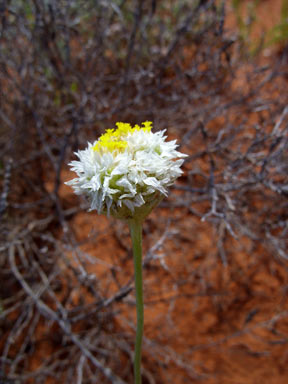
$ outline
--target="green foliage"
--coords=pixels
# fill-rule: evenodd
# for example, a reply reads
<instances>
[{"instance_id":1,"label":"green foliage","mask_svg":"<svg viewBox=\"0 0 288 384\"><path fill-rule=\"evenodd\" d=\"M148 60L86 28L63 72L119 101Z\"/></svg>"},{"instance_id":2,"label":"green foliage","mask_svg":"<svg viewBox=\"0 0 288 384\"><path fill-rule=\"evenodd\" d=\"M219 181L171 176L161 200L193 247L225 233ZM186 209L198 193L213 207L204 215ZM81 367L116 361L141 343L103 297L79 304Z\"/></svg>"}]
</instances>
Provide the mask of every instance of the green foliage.
<instances>
[{"instance_id":1,"label":"green foliage","mask_svg":"<svg viewBox=\"0 0 288 384\"><path fill-rule=\"evenodd\" d=\"M239 31L239 36L241 44L242 52L248 52L248 56L253 56L261 51L265 47L272 46L276 44L285 44L288 39L288 0L282 0L281 17L281 21L264 34L261 39L255 40L252 39L252 33L253 29L259 20L257 16L257 8L260 4L259 0L253 0L245 4L240 0L232 0L232 5L234 10ZM247 7L244 17L243 15L243 6Z\"/></svg>"},{"instance_id":2,"label":"green foliage","mask_svg":"<svg viewBox=\"0 0 288 384\"><path fill-rule=\"evenodd\" d=\"M253 56L258 50L259 42L252 41L251 35L254 26L257 21L257 7L259 3L259 0L254 0L248 3L246 12L243 17L243 2L239 0L233 0L232 5L235 13L237 24L239 31L239 36L242 53L248 51L248 55Z\"/></svg>"},{"instance_id":3,"label":"green foliage","mask_svg":"<svg viewBox=\"0 0 288 384\"><path fill-rule=\"evenodd\" d=\"M288 0L283 0L282 2L281 15L281 20L279 24L277 24L274 28L273 27L269 33L268 45L280 44L284 44L287 43L288 39Z\"/></svg>"},{"instance_id":4,"label":"green foliage","mask_svg":"<svg viewBox=\"0 0 288 384\"><path fill-rule=\"evenodd\" d=\"M78 84L76 82L72 82L70 86L70 89L72 93L76 93L78 89Z\"/></svg>"}]
</instances>

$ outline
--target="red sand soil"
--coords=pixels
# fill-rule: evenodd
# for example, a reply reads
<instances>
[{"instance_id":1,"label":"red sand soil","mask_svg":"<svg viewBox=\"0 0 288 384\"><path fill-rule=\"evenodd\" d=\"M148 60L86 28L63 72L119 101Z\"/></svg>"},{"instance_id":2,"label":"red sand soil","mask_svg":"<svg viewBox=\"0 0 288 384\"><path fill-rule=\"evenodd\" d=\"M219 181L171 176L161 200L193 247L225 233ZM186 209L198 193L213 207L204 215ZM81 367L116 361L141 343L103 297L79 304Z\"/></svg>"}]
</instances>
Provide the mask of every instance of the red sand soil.
<instances>
[{"instance_id":1,"label":"red sand soil","mask_svg":"<svg viewBox=\"0 0 288 384\"><path fill-rule=\"evenodd\" d=\"M250 384L265 383L274 384L288 383L288 359L286 334L288 323L285 314L288 309L284 287L287 286L288 274L261 245L255 247L249 239L244 237L238 240L230 240L228 266L223 266L214 242L216 238L213 228L207 223L200 223L198 218L178 210L168 210L158 207L144 225L144 255L160 239L164 232L168 230L168 235L161 247L154 252L157 258L149 262L144 271L145 313L145 333L143 367L151 371L150 356L160 355L161 369L157 368L156 382L181 384L196 382L201 378L204 383ZM120 239L127 247L131 247L127 229L122 222L113 222L112 227L107 219L96 214L83 212L75 216L71 223L78 240L84 240L93 228L101 229L102 235L84 246L83 250L104 263L90 264L88 271L107 283L107 289L111 294L117 290L107 272L114 265L119 284L125 284L133 275L132 258L127 259L126 253L121 247L115 236L115 230L128 235ZM131 326L135 321L134 292L119 306L120 314L116 319L120 331L134 332ZM273 320L277 326L277 330L281 329L282 335L273 333ZM172 221L167 230L167 219Z\"/></svg>"},{"instance_id":2,"label":"red sand soil","mask_svg":"<svg viewBox=\"0 0 288 384\"><path fill-rule=\"evenodd\" d=\"M260 245L255 246L246 236L236 240L227 237L229 244L225 244L229 250L228 265L224 266L221 262L215 242L218 236L212 226L182 209L173 209L157 208L147 220L144 227L144 256L158 242L166 231L167 236L164 241L154 253L144 270L145 314L145 336L143 354L143 367L153 373L157 369L156 383L165 383L182 384L202 381L207 384L286 384L288 380L288 352L287 347L288 321L285 314L288 309L286 291L288 276L286 269L271 256L271 251L265 249ZM95 213L82 212L74 216L70 223L78 241L85 240L91 235L91 241L83 246L82 250L94 257L96 261L88 266L88 271L95 274L102 282L106 282L106 292L113 293L118 289L116 282L109 277L112 265L120 285L128 282L133 276L133 267L132 258L127 256L127 249L131 248L128 230L123 223L112 221ZM120 331L128 331L134 336L134 328L130 325L135 323L134 291L119 305L120 314L116 319ZM281 0L261 1L259 11L261 26L269 28L278 21ZM65 200L73 198L72 190L63 184L60 190L61 199ZM93 240L93 229L100 231L100 235ZM241 87L241 76L235 80L236 87ZM62 181L71 179L71 174L65 173ZM118 232L126 235L119 240L114 234ZM235 20L229 18L229 27L233 28ZM159 360L159 367L155 367L156 355ZM279 332L275 333L273 327L276 323ZM75 302L78 294L75 290ZM46 346L42 345L46 353Z\"/></svg>"}]
</instances>

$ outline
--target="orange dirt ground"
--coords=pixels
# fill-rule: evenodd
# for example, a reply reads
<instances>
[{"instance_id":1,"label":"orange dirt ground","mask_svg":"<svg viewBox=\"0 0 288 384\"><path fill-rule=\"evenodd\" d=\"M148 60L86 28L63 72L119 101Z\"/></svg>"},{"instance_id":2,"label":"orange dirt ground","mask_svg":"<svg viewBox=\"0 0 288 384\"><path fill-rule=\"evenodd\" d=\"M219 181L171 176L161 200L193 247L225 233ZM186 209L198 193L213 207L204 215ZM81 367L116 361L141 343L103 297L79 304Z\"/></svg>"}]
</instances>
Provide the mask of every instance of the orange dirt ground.
<instances>
[{"instance_id":1,"label":"orange dirt ground","mask_svg":"<svg viewBox=\"0 0 288 384\"><path fill-rule=\"evenodd\" d=\"M277 329L283 329L283 334L287 334L287 319L284 315L288 308L286 301L286 293L283 289L287 284L288 276L286 270L273 260L270 253L260 247L255 249L247 238L231 241L228 266L224 267L220 261L217 249L213 241L216 237L212 227L189 215L158 208L146 222L144 230L144 249L148 250L160 239L164 232L168 232L166 240L155 253L159 258L150 262L144 273L145 309L145 333L143 365L151 370L149 363L149 354L163 353L167 347L167 356L161 356L162 378L156 377L158 383L173 383L177 384L197 382L200 377L204 383L251 384L263 383L276 384L288 383L288 360L287 345L282 336L273 334L272 323L277 321ZM133 274L133 266L131 258L125 258L125 254L112 234L112 229L108 220L93 213L84 212L74 217L72 224L78 239L83 241L93 228L101 229L103 234L82 249L104 263L90 266L89 272L94 274L103 281L107 280L107 288L111 293L118 288L112 286L109 271L112 264L115 268L119 284L129 281ZM134 293L120 305L120 312L117 318L120 329L131 332L131 324L135 324ZM124 224L115 222L111 225L119 227L121 233L125 232ZM121 240L129 247L130 243L127 231L127 237ZM173 220L167 229L167 220ZM271 321L271 330L266 325Z\"/></svg>"},{"instance_id":2,"label":"orange dirt ground","mask_svg":"<svg viewBox=\"0 0 288 384\"><path fill-rule=\"evenodd\" d=\"M214 240L220 238L211 224L205 222L181 209L168 209L159 207L155 210L145 223L144 230L144 255L153 256L144 271L145 313L145 334L143 356L143 368L153 373L157 369L151 365L151 353L154 361L159 358L161 368L157 367L158 377L154 376L155 383L164 383L182 384L202 381L206 384L286 384L288 380L288 351L287 347L288 321L285 315L288 309L287 300L287 292L288 275L285 266L271 256L271 252L260 245L255 246L247 237L243 236L237 240L227 237L228 265L223 266ZM133 276L132 258L127 256L127 251L131 246L127 228L122 222L111 221L94 213L83 212L74 216L70 223L78 241L92 239L80 249L94 257L96 262L89 265L88 270L103 281L107 281L106 291L111 295L118 288L115 281L111 279L111 266L114 266L114 272L120 285L128 282ZM116 319L119 330L134 334L135 315L134 294L133 291L123 302L116 305L119 312ZM269 27L278 20L281 1L272 0L260 2L261 27ZM63 200L74 199L71 189L64 185L60 189L60 195ZM64 173L63 182L71 178L71 173ZM228 26L232 28L234 21L230 17ZM96 239L92 236L95 229L99 234ZM275 334L273 327L276 323L279 333ZM115 233L121 233L121 239L115 237ZM235 80L241 87L241 78ZM75 290L75 302L78 294ZM153 247L158 243L159 247Z\"/></svg>"}]
</instances>

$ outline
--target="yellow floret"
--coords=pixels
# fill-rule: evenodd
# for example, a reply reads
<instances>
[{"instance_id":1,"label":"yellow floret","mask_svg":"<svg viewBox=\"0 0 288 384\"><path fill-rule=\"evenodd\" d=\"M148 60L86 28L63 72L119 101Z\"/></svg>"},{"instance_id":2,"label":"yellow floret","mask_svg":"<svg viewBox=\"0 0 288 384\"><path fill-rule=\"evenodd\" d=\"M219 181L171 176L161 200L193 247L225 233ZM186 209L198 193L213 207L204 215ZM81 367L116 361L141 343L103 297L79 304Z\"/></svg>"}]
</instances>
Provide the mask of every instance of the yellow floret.
<instances>
[{"instance_id":1,"label":"yellow floret","mask_svg":"<svg viewBox=\"0 0 288 384\"><path fill-rule=\"evenodd\" d=\"M104 152L112 152L116 150L121 153L127 146L127 141L125 140L129 134L133 134L133 132L142 130L146 132L150 132L152 128L152 122L148 121L142 122L143 128L136 124L133 128L129 123L118 122L116 123L117 129L107 129L105 133L101 135L97 142L93 147L93 151Z\"/></svg>"},{"instance_id":2,"label":"yellow floret","mask_svg":"<svg viewBox=\"0 0 288 384\"><path fill-rule=\"evenodd\" d=\"M144 125L144 128L141 129L145 130L143 131L150 132L152 128L152 124L154 124L150 121L146 121L141 124Z\"/></svg>"}]
</instances>

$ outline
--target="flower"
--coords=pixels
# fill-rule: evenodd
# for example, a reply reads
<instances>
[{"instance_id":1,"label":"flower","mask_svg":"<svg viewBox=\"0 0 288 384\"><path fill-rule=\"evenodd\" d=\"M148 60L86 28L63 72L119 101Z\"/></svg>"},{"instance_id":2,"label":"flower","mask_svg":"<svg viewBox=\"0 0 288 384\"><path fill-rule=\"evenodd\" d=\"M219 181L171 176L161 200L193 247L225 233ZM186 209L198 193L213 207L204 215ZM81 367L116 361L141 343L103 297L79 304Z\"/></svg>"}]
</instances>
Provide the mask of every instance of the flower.
<instances>
[{"instance_id":1,"label":"flower","mask_svg":"<svg viewBox=\"0 0 288 384\"><path fill-rule=\"evenodd\" d=\"M72 171L76 172L77 177L65 184L72 185L76 194L85 194L91 203L90 210L96 209L99 214L103 213L121 218L145 217L167 194L167 189L182 173L180 168L186 156L176 150L177 146L176 141L166 141L165 130L155 133L151 132L153 122L145 121L140 128L138 124L133 127L127 123L120 122L116 123L117 129L109 129L93 144L89 143L86 149L75 153L79 160L69 163Z\"/></svg>"}]
</instances>

